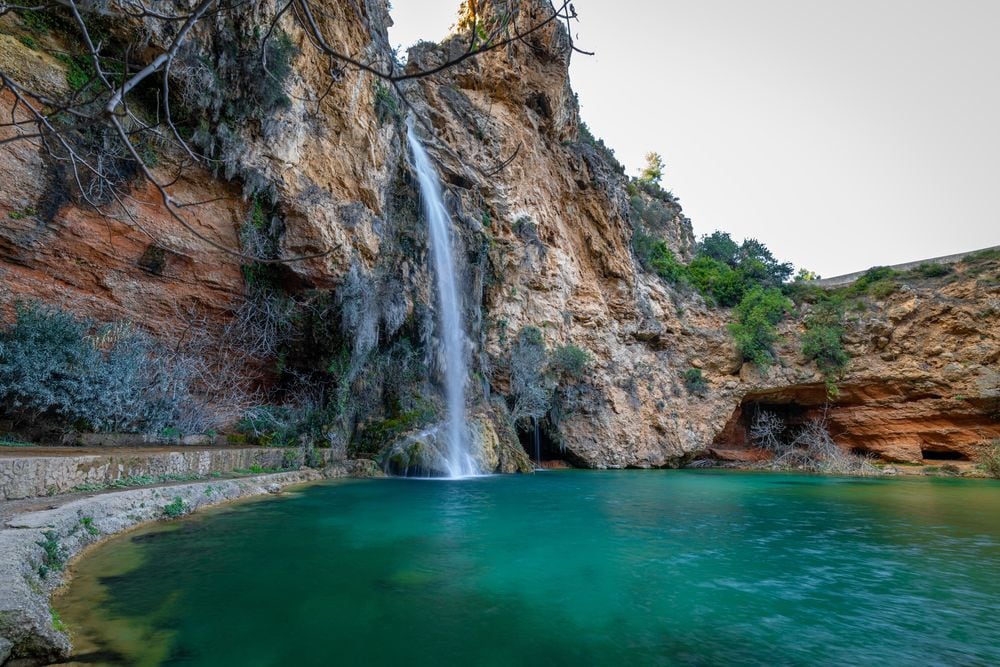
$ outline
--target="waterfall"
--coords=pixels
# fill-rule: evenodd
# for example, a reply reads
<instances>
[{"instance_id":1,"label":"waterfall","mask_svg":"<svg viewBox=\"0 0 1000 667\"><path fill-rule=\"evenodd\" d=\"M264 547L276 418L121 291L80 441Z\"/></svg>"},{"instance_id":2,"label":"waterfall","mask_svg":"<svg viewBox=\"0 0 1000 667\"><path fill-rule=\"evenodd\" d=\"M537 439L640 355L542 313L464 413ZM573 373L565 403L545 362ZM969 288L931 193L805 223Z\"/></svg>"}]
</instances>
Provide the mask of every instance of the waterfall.
<instances>
[{"instance_id":1,"label":"waterfall","mask_svg":"<svg viewBox=\"0 0 1000 667\"><path fill-rule=\"evenodd\" d=\"M447 437L448 449L446 459L449 477L462 477L479 474L478 467L469 452L465 415L465 384L467 374L464 353L465 332L461 312L460 296L456 286L451 234L452 220L444 205L440 181L427 153L415 134L412 116L407 121L407 135L420 188L423 209L428 222L433 264L439 303L438 312L445 356L445 387L447 406Z\"/></svg>"},{"instance_id":2,"label":"waterfall","mask_svg":"<svg viewBox=\"0 0 1000 667\"><path fill-rule=\"evenodd\" d=\"M535 455L536 469L541 469L540 448L540 435L537 417L533 416L532 418L533 426L534 443Z\"/></svg>"}]
</instances>

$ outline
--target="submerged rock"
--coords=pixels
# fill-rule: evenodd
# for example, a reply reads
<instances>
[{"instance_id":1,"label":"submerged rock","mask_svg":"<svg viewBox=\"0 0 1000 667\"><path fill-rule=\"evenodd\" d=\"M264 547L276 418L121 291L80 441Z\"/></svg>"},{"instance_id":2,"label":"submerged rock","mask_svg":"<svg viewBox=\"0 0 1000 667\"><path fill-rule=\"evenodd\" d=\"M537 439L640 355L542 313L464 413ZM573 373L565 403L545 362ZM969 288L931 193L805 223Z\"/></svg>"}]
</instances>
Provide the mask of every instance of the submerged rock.
<instances>
[{"instance_id":1,"label":"submerged rock","mask_svg":"<svg viewBox=\"0 0 1000 667\"><path fill-rule=\"evenodd\" d=\"M448 443L446 424L439 424L432 427L408 433L393 443L379 459L384 470L391 474L405 476L445 477L449 475L447 460ZM481 474L527 472L533 469L530 460L514 436L513 443L510 437L501 437L490 414L478 414L468 420L465 430L465 438L469 448L469 453Z\"/></svg>"}]
</instances>

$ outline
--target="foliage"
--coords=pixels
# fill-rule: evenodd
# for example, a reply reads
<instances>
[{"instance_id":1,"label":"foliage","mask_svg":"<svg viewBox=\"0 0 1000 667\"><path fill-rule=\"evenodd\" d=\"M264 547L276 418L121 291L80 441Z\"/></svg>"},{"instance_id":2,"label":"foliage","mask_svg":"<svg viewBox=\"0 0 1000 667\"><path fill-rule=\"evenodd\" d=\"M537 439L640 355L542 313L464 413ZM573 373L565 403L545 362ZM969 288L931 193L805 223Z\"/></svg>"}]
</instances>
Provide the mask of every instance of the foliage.
<instances>
[{"instance_id":1,"label":"foliage","mask_svg":"<svg viewBox=\"0 0 1000 667\"><path fill-rule=\"evenodd\" d=\"M710 258L719 262L730 264L734 264L739 251L739 246L731 237L727 232L716 231L711 234L702 237L698 244L697 251L698 255Z\"/></svg>"},{"instance_id":2,"label":"foliage","mask_svg":"<svg viewBox=\"0 0 1000 667\"><path fill-rule=\"evenodd\" d=\"M367 424L362 428L356 438L352 440L351 445L352 453L356 455L363 454L367 455L378 454L400 436L408 431L428 425L437 420L439 415L435 407L428 402L415 409L401 412L393 417Z\"/></svg>"},{"instance_id":3,"label":"foliage","mask_svg":"<svg viewBox=\"0 0 1000 667\"><path fill-rule=\"evenodd\" d=\"M552 355L552 363L555 368L563 374L568 377L576 379L582 379L593 363L593 358L590 352L574 344L567 344L556 348Z\"/></svg>"},{"instance_id":4,"label":"foliage","mask_svg":"<svg viewBox=\"0 0 1000 667\"><path fill-rule=\"evenodd\" d=\"M672 283L684 283L687 279L687 272L685 266L679 262L664 240L656 238L637 227L633 230L632 243L633 250L641 266L645 269Z\"/></svg>"},{"instance_id":5,"label":"foliage","mask_svg":"<svg viewBox=\"0 0 1000 667\"><path fill-rule=\"evenodd\" d=\"M739 272L723 262L707 255L700 254L687 266L687 273L691 284L707 299L719 305L729 307L737 305L742 299L747 288L747 284Z\"/></svg>"},{"instance_id":6,"label":"foliage","mask_svg":"<svg viewBox=\"0 0 1000 667\"><path fill-rule=\"evenodd\" d=\"M13 438L9 436L0 436L0 447L10 447L14 448L27 447L35 447L35 443L24 442Z\"/></svg>"},{"instance_id":7,"label":"foliage","mask_svg":"<svg viewBox=\"0 0 1000 667\"><path fill-rule=\"evenodd\" d=\"M980 446L976 454L975 459L980 466L985 470L988 475L996 479L1000 479L1000 439L993 439L993 440Z\"/></svg>"},{"instance_id":8,"label":"foliage","mask_svg":"<svg viewBox=\"0 0 1000 667\"><path fill-rule=\"evenodd\" d=\"M659 184L662 178L664 169L664 164L661 156L655 152L648 152L645 156L646 163L641 172L638 180L648 183Z\"/></svg>"},{"instance_id":9,"label":"foliage","mask_svg":"<svg viewBox=\"0 0 1000 667\"><path fill-rule=\"evenodd\" d=\"M510 394L513 401L512 418L516 423L529 418L537 419L543 417L550 408L552 393L545 374L547 366L547 350L540 330L532 326L525 326L518 333L510 355Z\"/></svg>"},{"instance_id":10,"label":"foliage","mask_svg":"<svg viewBox=\"0 0 1000 667\"><path fill-rule=\"evenodd\" d=\"M967 255L960 260L960 263L964 265L974 265L997 260L1000 260L1000 248L988 248Z\"/></svg>"},{"instance_id":11,"label":"foliage","mask_svg":"<svg viewBox=\"0 0 1000 667\"><path fill-rule=\"evenodd\" d=\"M835 381L843 374L850 358L843 346L844 322L844 301L838 298L830 298L819 302L804 322L806 329L802 339L802 353L807 360L814 361L826 380L828 395L833 396L837 393Z\"/></svg>"},{"instance_id":12,"label":"foliage","mask_svg":"<svg viewBox=\"0 0 1000 667\"><path fill-rule=\"evenodd\" d=\"M634 228L632 240L633 251L643 268L674 284L694 286L710 304L728 307L736 306L753 287L780 288L794 271L790 263L777 261L765 245L754 239L746 239L739 245L726 233L717 231L702 238L697 246L695 258L686 266L677 260L665 241L646 232L642 225L633 222ZM638 194L632 198L632 211L638 214L647 227L653 228L648 213L654 207L644 204ZM650 186L637 181L636 187L646 189Z\"/></svg>"},{"instance_id":13,"label":"foliage","mask_svg":"<svg viewBox=\"0 0 1000 667\"><path fill-rule=\"evenodd\" d=\"M952 272L952 268L945 264L924 262L919 265L911 271L914 275L925 278L931 278L942 277Z\"/></svg>"},{"instance_id":14,"label":"foliage","mask_svg":"<svg viewBox=\"0 0 1000 667\"><path fill-rule=\"evenodd\" d=\"M41 564L38 569L38 573L41 578L45 578L50 570L62 570L65 564L67 556L65 548L60 544L57 533L52 530L45 530L42 535L45 540L35 543L43 549L43 559Z\"/></svg>"},{"instance_id":15,"label":"foliage","mask_svg":"<svg viewBox=\"0 0 1000 667\"><path fill-rule=\"evenodd\" d=\"M728 326L744 359L753 363L760 368L766 368L773 359L773 345L777 338L775 326L792 307L791 301L778 289L754 286L743 298L736 308L737 321Z\"/></svg>"},{"instance_id":16,"label":"foliage","mask_svg":"<svg viewBox=\"0 0 1000 667\"><path fill-rule=\"evenodd\" d=\"M809 282L822 279L820 275L805 268L800 268L793 278L794 282L797 283Z\"/></svg>"},{"instance_id":17,"label":"foliage","mask_svg":"<svg viewBox=\"0 0 1000 667\"><path fill-rule=\"evenodd\" d=\"M701 369L692 367L686 370L683 375L684 385L689 394L701 396L707 392L708 386Z\"/></svg>"},{"instance_id":18,"label":"foliage","mask_svg":"<svg viewBox=\"0 0 1000 667\"><path fill-rule=\"evenodd\" d=\"M298 405L263 405L253 407L244 412L236 427L236 431L248 437L254 444L272 447L285 447L296 446L305 443L310 445L324 447L329 446L328 433L332 425L339 416L336 404L331 402L324 405L317 402L308 401Z\"/></svg>"},{"instance_id":19,"label":"foliage","mask_svg":"<svg viewBox=\"0 0 1000 667\"><path fill-rule=\"evenodd\" d=\"M56 308L32 303L17 303L16 308L17 320L8 328L0 331L0 405L14 417L33 422L42 418L102 431L158 432L179 418L183 411L192 409L188 370L144 333L128 323L97 326Z\"/></svg>"},{"instance_id":20,"label":"foliage","mask_svg":"<svg viewBox=\"0 0 1000 667\"><path fill-rule=\"evenodd\" d=\"M889 267L873 267L868 270L849 287L849 292L855 295L863 295L867 294L879 299L885 298L894 292L898 287L896 279L900 274Z\"/></svg>"},{"instance_id":21,"label":"foliage","mask_svg":"<svg viewBox=\"0 0 1000 667\"><path fill-rule=\"evenodd\" d=\"M50 616L52 628L58 632L67 633L68 629L64 622L62 621L60 616L58 612L50 607Z\"/></svg>"},{"instance_id":22,"label":"foliage","mask_svg":"<svg viewBox=\"0 0 1000 667\"><path fill-rule=\"evenodd\" d=\"M92 517L86 516L80 519L80 524L85 530L89 535L95 536L100 534L100 530L94 525Z\"/></svg>"},{"instance_id":23,"label":"foliage","mask_svg":"<svg viewBox=\"0 0 1000 667\"><path fill-rule=\"evenodd\" d=\"M162 513L165 518L176 518L185 514L189 510L184 500L179 496L169 503L162 508Z\"/></svg>"},{"instance_id":24,"label":"foliage","mask_svg":"<svg viewBox=\"0 0 1000 667\"><path fill-rule=\"evenodd\" d=\"M8 217L13 220L20 220L32 217L37 215L37 211L31 207L27 207L17 210L13 210L9 212Z\"/></svg>"},{"instance_id":25,"label":"foliage","mask_svg":"<svg viewBox=\"0 0 1000 667\"><path fill-rule=\"evenodd\" d=\"M380 81L375 83L374 105L374 109L380 125L384 125L387 122L401 122L402 116L398 102L391 88Z\"/></svg>"}]
</instances>

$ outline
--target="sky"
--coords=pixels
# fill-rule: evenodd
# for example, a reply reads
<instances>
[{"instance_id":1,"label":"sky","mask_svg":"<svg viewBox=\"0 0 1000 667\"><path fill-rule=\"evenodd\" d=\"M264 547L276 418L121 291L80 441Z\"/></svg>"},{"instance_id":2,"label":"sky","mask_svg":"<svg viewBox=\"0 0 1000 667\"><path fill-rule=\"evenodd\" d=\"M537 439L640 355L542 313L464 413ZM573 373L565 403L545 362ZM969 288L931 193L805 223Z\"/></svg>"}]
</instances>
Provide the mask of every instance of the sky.
<instances>
[{"instance_id":1,"label":"sky","mask_svg":"<svg viewBox=\"0 0 1000 667\"><path fill-rule=\"evenodd\" d=\"M597 55L573 55L570 81L580 100L582 120L612 148L631 176L637 174L647 151L660 152L666 165L663 185L678 197L698 236L722 229L738 240L751 236L767 244L776 256L827 277L880 266L1000 245L1000 0L572 0L580 17L571 27L578 46ZM391 42L405 47L420 39L441 40L453 23L460 0L393 0Z\"/></svg>"}]
</instances>

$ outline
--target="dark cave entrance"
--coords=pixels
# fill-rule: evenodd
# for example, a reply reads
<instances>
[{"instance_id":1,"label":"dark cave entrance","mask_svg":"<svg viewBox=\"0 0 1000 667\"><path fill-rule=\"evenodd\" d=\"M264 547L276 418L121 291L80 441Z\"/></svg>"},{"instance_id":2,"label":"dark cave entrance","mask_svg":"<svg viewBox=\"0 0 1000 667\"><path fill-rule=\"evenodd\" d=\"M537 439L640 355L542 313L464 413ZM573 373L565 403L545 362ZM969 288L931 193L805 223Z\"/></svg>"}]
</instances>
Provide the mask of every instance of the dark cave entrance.
<instances>
[{"instance_id":1,"label":"dark cave entrance","mask_svg":"<svg viewBox=\"0 0 1000 667\"><path fill-rule=\"evenodd\" d=\"M969 461L970 459L967 455L946 447L939 447L937 448L922 448L921 455L924 460L945 461Z\"/></svg>"},{"instance_id":2,"label":"dark cave entrance","mask_svg":"<svg viewBox=\"0 0 1000 667\"><path fill-rule=\"evenodd\" d=\"M517 432L521 446L528 455L532 462L566 461L568 457L568 452L562 451L559 446L558 441L551 436L551 425L547 418L538 421L538 461L536 457L535 430L531 421L527 421L524 425L518 425Z\"/></svg>"},{"instance_id":3,"label":"dark cave entrance","mask_svg":"<svg viewBox=\"0 0 1000 667\"><path fill-rule=\"evenodd\" d=\"M767 412L776 415L785 424L784 437L790 441L801 428L811 420L822 416L823 408L819 406L799 403L794 401L774 402L763 399L757 400L745 399L736 410L724 428L715 439L714 444L724 447L747 448L752 447L750 429L756 416L761 412Z\"/></svg>"}]
</instances>

